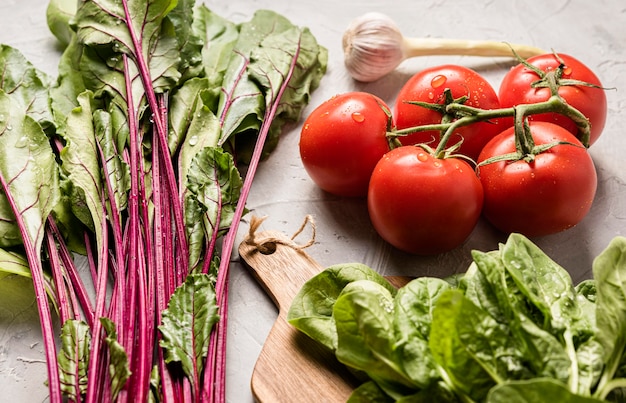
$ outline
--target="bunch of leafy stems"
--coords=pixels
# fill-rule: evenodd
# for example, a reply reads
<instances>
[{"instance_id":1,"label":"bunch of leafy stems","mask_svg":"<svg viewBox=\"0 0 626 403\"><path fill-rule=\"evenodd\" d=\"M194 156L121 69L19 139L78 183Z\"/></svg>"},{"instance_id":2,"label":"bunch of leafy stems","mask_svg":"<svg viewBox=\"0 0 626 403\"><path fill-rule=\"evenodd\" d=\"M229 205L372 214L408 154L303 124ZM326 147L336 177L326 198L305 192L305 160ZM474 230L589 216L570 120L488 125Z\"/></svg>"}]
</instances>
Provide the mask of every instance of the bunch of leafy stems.
<instances>
[{"instance_id":1,"label":"bunch of leafy stems","mask_svg":"<svg viewBox=\"0 0 626 403\"><path fill-rule=\"evenodd\" d=\"M534 156L557 145L572 144L568 142L558 141L542 145L536 146L531 135L527 117L532 115L548 113L558 113L569 117L576 125L578 129L577 137L585 148L589 147L590 131L590 125L588 119L581 112L570 105L561 97L558 90L561 85L571 85L594 86L585 82L574 80L561 80L564 65L560 65L556 69L543 73L524 61L522 61L527 67L531 68L540 75L541 79L532 84L536 87L540 86L550 88L551 96L545 101L536 103L522 104L507 108L489 109L482 109L463 104L468 96L454 99L449 89L444 90L444 104L434 104L422 102L408 102L423 107L443 112L441 123L424 125L401 129L395 129L387 132L387 136L391 149L396 148L402 145L397 138L418 132L429 131L439 131L441 135L440 141L435 149L425 144L418 144L437 158L457 157L470 159L463 155L454 153L460 146L460 142L448 148L449 139L458 128L479 122L492 121L499 118L514 117L516 152L509 154L493 157L480 163L483 165L499 161L514 161L523 160L530 163L534 160Z\"/></svg>"},{"instance_id":2,"label":"bunch of leafy stems","mask_svg":"<svg viewBox=\"0 0 626 403\"><path fill-rule=\"evenodd\" d=\"M149 128L133 108L131 74L124 74L128 105L129 146L127 155L130 178L127 219L128 227L122 224L120 210L110 184L102 196L102 206L109 206L101 213L111 221L101 220L99 250L95 252L90 234L84 234L87 259L96 294L95 304L91 301L64 235L51 214L47 215L40 235L33 236L22 214L19 203L10 190L11 183L0 174L0 185L10 207L15 213L16 224L20 231L33 282L44 342L48 376L49 401L55 403L64 402L64 392L67 388L87 393L84 399L79 392L67 400L76 402L117 401L151 401L148 386L155 377L153 369L157 369L160 386L151 385L153 393L162 394L157 400L167 402L182 401L225 402L225 354L229 267L239 223L245 212L245 206L270 128L269 123L261 126L235 208L232 222L222 240L220 258L215 253L219 234L217 228L208 241L201 274L215 273L215 305L221 310L217 326L211 331L206 365L202 373L196 367L191 380L167 368L162 349L152 349L156 335L152 316L161 324L161 315L174 291L189 276L188 247L177 180L167 141L167 102L165 96L151 90L152 79L145 59L138 57L134 60L145 88L148 107L151 112ZM69 331L60 337L73 339L63 346L77 349L70 352L69 364L74 372L74 384L66 384L61 378L62 367L56 354L51 304L46 296L50 296L62 324L71 323ZM152 196L150 208L144 181L147 173L142 163L144 136L152 135ZM107 315L107 283L111 274L116 283L108 310L123 322L118 335L115 324ZM92 334L88 363L83 362L85 336ZM39 252L43 245L51 276L44 275L44 262ZM297 65L293 62L286 74L285 83L289 82ZM123 53L124 71L129 72L131 60ZM278 102L266 111L266 117L275 115ZM64 148L59 138L53 140L57 153ZM281 98L287 87L284 83L278 90L277 99ZM151 282L155 283L156 295L147 289ZM158 367L151 368L154 353L157 357ZM154 228L151 232L143 226L151 222ZM102 163L104 174L108 177L107 164ZM103 150L98 146L100 157L106 161ZM130 362L136 370L131 379ZM111 240L115 245L114 252L108 247ZM111 384L111 389L104 387L105 381ZM167 278L165 273L170 273L176 278ZM141 44L137 41L134 45L140 50Z\"/></svg>"}]
</instances>

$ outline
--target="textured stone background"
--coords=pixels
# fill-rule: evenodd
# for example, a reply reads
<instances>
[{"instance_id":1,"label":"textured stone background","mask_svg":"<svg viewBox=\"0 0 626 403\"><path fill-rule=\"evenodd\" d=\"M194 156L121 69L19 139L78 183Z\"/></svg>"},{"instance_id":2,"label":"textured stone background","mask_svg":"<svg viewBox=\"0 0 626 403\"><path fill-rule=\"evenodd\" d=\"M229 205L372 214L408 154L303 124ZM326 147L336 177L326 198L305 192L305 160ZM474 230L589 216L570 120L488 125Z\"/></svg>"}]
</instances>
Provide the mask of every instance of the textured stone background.
<instances>
[{"instance_id":1,"label":"textured stone background","mask_svg":"<svg viewBox=\"0 0 626 403\"><path fill-rule=\"evenodd\" d=\"M494 40L528 44L573 55L595 71L605 86L617 88L607 92L609 111L608 121L602 137L591 149L599 175L598 193L592 210L580 225L563 233L535 240L546 252L569 271L576 282L590 276L591 262L616 234L626 234L626 170L624 166L626 147L626 4L616 0L527 1L397 0L392 2L371 0L330 0L302 1L240 0L228 2L214 0L205 2L215 12L234 21L247 21L256 9L269 8L281 13L298 25L308 26L322 45L329 49L329 69L305 114L332 95L353 90L371 91L393 106L397 92L408 77L421 68L442 63L462 64L477 70L496 87L511 64L507 61L465 57L426 57L407 61L395 72L377 82L365 85L352 81L343 68L341 37L351 19L368 11L382 11L393 17L406 36L423 36ZM276 151L261 165L247 205L257 216L269 215L262 228L294 233L306 214L314 214L318 227L317 242L307 252L323 265L355 261L367 264L385 274L444 275L466 270L471 249L492 250L503 238L482 222L468 241L457 250L434 258L416 258L393 250L376 235L369 222L365 205L362 201L339 199L320 192L307 177L299 159L297 148L300 126L294 125L284 135ZM11 278L0 281L0 401L38 402L47 400L45 364L34 298L25 280ZM232 270L228 352L228 402L252 402L249 382L255 360L276 315L276 308L235 256ZM35 66L55 76L59 52L45 22L46 0L0 0L0 42L19 48ZM24 281L22 293L8 293L10 281ZM241 234L248 229L245 222L241 227Z\"/></svg>"}]
</instances>

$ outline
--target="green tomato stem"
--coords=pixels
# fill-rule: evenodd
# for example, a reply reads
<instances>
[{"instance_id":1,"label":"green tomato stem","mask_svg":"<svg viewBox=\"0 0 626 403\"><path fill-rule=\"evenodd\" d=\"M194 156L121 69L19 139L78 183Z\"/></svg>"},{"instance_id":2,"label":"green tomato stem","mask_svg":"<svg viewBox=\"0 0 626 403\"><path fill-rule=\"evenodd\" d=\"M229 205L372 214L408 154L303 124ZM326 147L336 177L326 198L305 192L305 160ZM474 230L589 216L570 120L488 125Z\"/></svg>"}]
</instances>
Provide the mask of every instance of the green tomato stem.
<instances>
[{"instance_id":1,"label":"green tomato stem","mask_svg":"<svg viewBox=\"0 0 626 403\"><path fill-rule=\"evenodd\" d=\"M542 78L545 87L549 88L552 95L547 101L530 104L522 104L512 107L487 110L466 105L460 100L448 100L445 106L445 111L441 123L417 126L398 130L392 130L387 133L391 147L394 148L400 145L400 141L392 141L398 137L405 136L412 133L435 130L442 133L440 141L434 153L439 158L446 156L447 144L454 131L460 127L483 121L506 117L514 117L518 151L525 158L534 158L534 144L526 126L526 117L533 115L547 113L558 113L568 117L577 125L578 130L577 137L586 148L589 146L590 136L590 125L588 119L579 111L567 103L558 92L560 85L560 69L546 73ZM451 119L451 116L462 116L457 119Z\"/></svg>"}]
</instances>

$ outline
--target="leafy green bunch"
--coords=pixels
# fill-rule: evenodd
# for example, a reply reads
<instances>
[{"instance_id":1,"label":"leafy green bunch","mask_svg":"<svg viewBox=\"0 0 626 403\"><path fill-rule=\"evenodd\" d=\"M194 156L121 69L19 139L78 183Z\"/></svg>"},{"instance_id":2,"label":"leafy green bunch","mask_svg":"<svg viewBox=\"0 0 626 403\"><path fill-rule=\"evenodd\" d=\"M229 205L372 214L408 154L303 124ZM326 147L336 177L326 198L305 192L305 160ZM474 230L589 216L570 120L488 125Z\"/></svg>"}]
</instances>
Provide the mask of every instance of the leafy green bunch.
<instances>
[{"instance_id":1,"label":"leafy green bunch","mask_svg":"<svg viewBox=\"0 0 626 403\"><path fill-rule=\"evenodd\" d=\"M0 45L0 233L1 271L33 277L45 345L50 401L143 401L223 401L228 268L239 221L246 211L245 204L258 162L273 149L285 124L296 120L326 71L327 53L307 28L297 27L284 17L269 10L258 10L248 22L234 23L189 0L51 0L47 14L49 27L64 47L55 79L30 64L17 49ZM61 347L57 350L51 310L57 310L62 326ZM77 269L82 264L87 267L87 283Z\"/></svg>"},{"instance_id":2,"label":"leafy green bunch","mask_svg":"<svg viewBox=\"0 0 626 403\"><path fill-rule=\"evenodd\" d=\"M295 327L333 351L339 360L364 381L351 395L349 402L533 402L626 402L626 238L617 236L593 262L593 278L574 285L568 273L523 235L512 234L498 250L487 252L472 251L473 262L465 273L448 279L425 277L415 279L398 289L367 266L354 264L332 266L305 283L290 307L287 320Z\"/></svg>"}]
</instances>

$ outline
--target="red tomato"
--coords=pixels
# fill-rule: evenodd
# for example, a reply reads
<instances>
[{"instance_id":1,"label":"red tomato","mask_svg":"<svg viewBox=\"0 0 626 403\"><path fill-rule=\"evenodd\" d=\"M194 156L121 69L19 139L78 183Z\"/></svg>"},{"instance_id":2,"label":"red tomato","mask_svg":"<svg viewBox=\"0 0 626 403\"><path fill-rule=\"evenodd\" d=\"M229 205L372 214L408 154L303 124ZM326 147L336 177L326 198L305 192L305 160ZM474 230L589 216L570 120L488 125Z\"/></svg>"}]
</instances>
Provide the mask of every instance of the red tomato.
<instances>
[{"instance_id":1,"label":"red tomato","mask_svg":"<svg viewBox=\"0 0 626 403\"><path fill-rule=\"evenodd\" d=\"M597 184L597 176L593 161L581 142L572 134L560 126L545 122L530 122L530 129L536 146L557 141L565 141L577 145L557 145L544 152L537 154L532 162L516 161L490 163L479 167L479 176L483 186L485 197L483 211L484 215L496 228L507 233L518 232L530 237L556 233L574 226L584 218L590 209L595 195ZM494 156L515 152L515 141L514 128L510 127L486 145L479 157L479 163Z\"/></svg>"},{"instance_id":2,"label":"red tomato","mask_svg":"<svg viewBox=\"0 0 626 403\"><path fill-rule=\"evenodd\" d=\"M351 92L333 97L316 108L304 122L299 145L301 159L305 169L313 181L322 189L335 195L353 197L366 197L370 176L376 164L390 148L386 136L391 121L389 107L379 98L366 92Z\"/></svg>"},{"instance_id":3,"label":"red tomato","mask_svg":"<svg viewBox=\"0 0 626 403\"><path fill-rule=\"evenodd\" d=\"M454 158L438 159L418 146L404 146L391 150L380 160L372 174L368 194L368 210L373 226L382 238L397 248L412 254L431 255L449 251L460 245L470 235L480 216L483 199L482 187L472 167L462 159Z\"/></svg>"},{"instance_id":4,"label":"red tomato","mask_svg":"<svg viewBox=\"0 0 626 403\"><path fill-rule=\"evenodd\" d=\"M579 85L561 85L558 91L561 97L570 105L587 117L591 125L590 146L598 139L605 126L607 111L607 102L605 89ZM550 89L545 87L533 88L531 84L541 79L538 74L522 64L518 64L504 76L499 91L500 102L502 107L510 107L520 104L536 103L546 101L551 95ZM578 60L566 54L558 54L564 63L562 79L566 80L570 79L582 81L601 87L600 80L588 67ZM530 115L528 120L551 122L563 127L575 135L578 130L576 124L570 118L558 113ZM526 62L544 72L558 68L561 63L553 53L531 57Z\"/></svg>"},{"instance_id":5,"label":"red tomato","mask_svg":"<svg viewBox=\"0 0 626 403\"><path fill-rule=\"evenodd\" d=\"M465 105L485 109L497 109L500 105L497 94L491 85L478 73L466 67L455 65L443 65L422 70L410 78L399 92L393 114L397 129L401 129L424 125L441 123L443 116L441 112L409 103L415 101L444 104L444 90L449 88L454 99L466 96ZM448 146L458 143L462 138L463 142L458 152L476 160L483 146L493 137L503 130L496 120L488 122L478 122L458 129L449 140ZM438 145L441 133L437 131L425 131L412 134L398 138L404 145L423 143L427 143L434 148Z\"/></svg>"}]
</instances>

